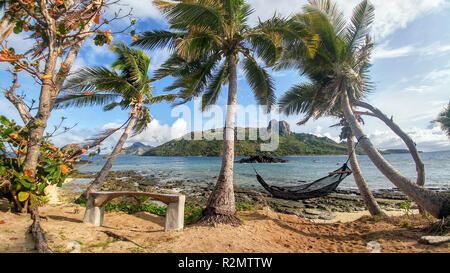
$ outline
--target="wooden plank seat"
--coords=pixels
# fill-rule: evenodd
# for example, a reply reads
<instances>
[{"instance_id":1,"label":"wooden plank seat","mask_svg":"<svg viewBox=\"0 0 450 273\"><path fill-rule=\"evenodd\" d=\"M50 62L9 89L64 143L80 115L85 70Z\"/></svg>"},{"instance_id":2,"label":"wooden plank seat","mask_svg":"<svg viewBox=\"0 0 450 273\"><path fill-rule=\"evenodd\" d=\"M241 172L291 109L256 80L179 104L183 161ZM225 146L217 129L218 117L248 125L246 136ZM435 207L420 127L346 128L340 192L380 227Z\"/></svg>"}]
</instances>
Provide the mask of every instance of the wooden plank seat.
<instances>
[{"instance_id":1,"label":"wooden plank seat","mask_svg":"<svg viewBox=\"0 0 450 273\"><path fill-rule=\"evenodd\" d=\"M184 216L185 196L177 194L161 194L141 192L90 192L83 221L86 223L90 223L96 226L102 226L104 214L105 206L107 202L115 198L125 196L146 196L164 203L168 205L165 220L165 231L174 230L182 230L184 225Z\"/></svg>"}]
</instances>

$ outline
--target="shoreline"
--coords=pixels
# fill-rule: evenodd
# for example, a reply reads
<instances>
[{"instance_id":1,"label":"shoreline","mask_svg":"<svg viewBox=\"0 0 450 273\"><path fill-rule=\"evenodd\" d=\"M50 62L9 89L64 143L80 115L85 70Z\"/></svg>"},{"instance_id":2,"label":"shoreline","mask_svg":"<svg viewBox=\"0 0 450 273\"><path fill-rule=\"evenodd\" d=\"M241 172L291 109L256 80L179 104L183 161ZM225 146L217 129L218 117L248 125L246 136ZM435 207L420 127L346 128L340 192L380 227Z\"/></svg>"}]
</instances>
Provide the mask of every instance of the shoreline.
<instances>
[{"instance_id":1,"label":"shoreline","mask_svg":"<svg viewBox=\"0 0 450 273\"><path fill-rule=\"evenodd\" d=\"M360 212L365 210L365 206L356 189L339 189L335 192L327 196L303 200L293 201L274 198L267 192L263 189L255 186L249 187L241 187L235 186L235 198L237 206L250 207L263 207L267 206L271 208L276 212L290 215L294 215L305 219L316 219L330 221L336 217L336 213ZM113 171L108 175L102 188L103 191L140 191L162 193L178 193L186 195L186 206L199 208L206 206L207 199L214 186L214 182L196 183L194 179L166 181L166 177L161 178L157 175L145 176L135 171L127 171L121 172ZM79 182L83 182L87 183L95 176L91 173L79 173L75 176L71 177L64 183L62 188L57 190L61 199L60 202L73 202L87 185ZM402 204L406 202L407 197L399 191L395 189L386 189L374 191L373 192L376 199L384 211L400 211ZM416 209L416 205L413 202L410 207L411 210ZM128 202L127 199L119 199L115 202ZM160 181L165 179L165 183Z\"/></svg>"}]
</instances>

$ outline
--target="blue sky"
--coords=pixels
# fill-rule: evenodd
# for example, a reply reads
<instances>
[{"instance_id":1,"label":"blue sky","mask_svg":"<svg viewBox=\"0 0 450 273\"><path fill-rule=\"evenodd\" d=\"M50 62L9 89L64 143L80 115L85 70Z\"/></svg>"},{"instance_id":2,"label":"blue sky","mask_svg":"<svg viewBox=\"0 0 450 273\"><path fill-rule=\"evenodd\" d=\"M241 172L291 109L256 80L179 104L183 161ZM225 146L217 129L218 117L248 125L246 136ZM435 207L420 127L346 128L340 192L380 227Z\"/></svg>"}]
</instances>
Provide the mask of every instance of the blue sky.
<instances>
[{"instance_id":1,"label":"blue sky","mask_svg":"<svg viewBox=\"0 0 450 273\"><path fill-rule=\"evenodd\" d=\"M436 124L430 123L448 103L450 98L450 16L450 0L444 0L373 0L376 14L372 32L376 45L373 59L372 78L376 85L375 91L367 98L368 102L379 108L389 116L393 115L395 121L411 135L421 151L450 150L450 142ZM79 124L70 132L57 138L53 141L58 145L81 141L102 129L116 126L127 119L127 112L119 110L104 112L99 107L91 108L59 110L53 111L49 124L49 128L58 123L61 116L69 117L65 125ZM157 145L190 131L193 120L171 115L172 109L169 104L164 103L150 107L154 120L145 132L128 142L139 141L152 145ZM159 12L151 5L151 1L133 0L121 0L133 8L133 14L138 21L137 32L155 29L165 29L167 25ZM258 18L267 19L277 12L286 16L301 9L306 0L249 0L255 10L251 19L254 23ZM378 148L404 148L403 144L382 122L366 117L364 129ZM288 121L293 131L310 133L338 140L339 130L328 127L336 122L327 118L309 122L301 127L295 124L303 117L297 116L279 118ZM87 41L76 62L76 67L99 65L109 65L114 59L114 55L105 47L95 47L91 41ZM278 98L293 85L303 81L296 71L286 71L272 73L276 84L276 94ZM238 84L238 103L244 106L256 104L253 96L241 73ZM24 92L29 99L39 96L39 86L24 73L19 75L22 86L18 92ZM26 34L12 36L8 46L16 47L16 51L23 50L30 46L32 41L26 39ZM171 53L163 49L147 53L152 57L151 69L156 69ZM4 97L0 97L0 113L20 120L14 108ZM347 16L351 15L352 8L360 1L357 0L338 0L337 2ZM11 81L10 73L4 71L6 66L0 65L0 88L8 88ZM164 87L170 84L171 79L164 79L153 84L157 93L163 93ZM226 86L219 100L219 105L226 105ZM106 144L105 148L110 148L119 137L115 134ZM130 42L130 36L116 36L114 42L122 40ZM199 116L198 109L194 107L194 103L189 103L188 107ZM238 126L253 125L238 122ZM204 123L209 119L205 118Z\"/></svg>"}]
</instances>

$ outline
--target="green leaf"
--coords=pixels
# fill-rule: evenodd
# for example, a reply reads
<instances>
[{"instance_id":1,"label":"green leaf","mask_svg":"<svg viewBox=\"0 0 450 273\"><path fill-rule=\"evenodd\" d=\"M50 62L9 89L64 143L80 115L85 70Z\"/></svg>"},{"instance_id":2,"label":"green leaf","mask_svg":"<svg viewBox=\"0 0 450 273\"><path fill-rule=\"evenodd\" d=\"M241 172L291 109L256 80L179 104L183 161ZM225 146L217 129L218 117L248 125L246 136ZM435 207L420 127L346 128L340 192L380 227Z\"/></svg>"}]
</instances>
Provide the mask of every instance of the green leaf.
<instances>
[{"instance_id":1,"label":"green leaf","mask_svg":"<svg viewBox=\"0 0 450 273\"><path fill-rule=\"evenodd\" d=\"M0 116L0 121L3 125L8 126L10 126L11 123L10 122L5 116L1 115Z\"/></svg>"},{"instance_id":2,"label":"green leaf","mask_svg":"<svg viewBox=\"0 0 450 273\"><path fill-rule=\"evenodd\" d=\"M19 21L17 22L16 23L16 24L13 30L14 33L17 34L21 33L23 28L24 21Z\"/></svg>"},{"instance_id":3,"label":"green leaf","mask_svg":"<svg viewBox=\"0 0 450 273\"><path fill-rule=\"evenodd\" d=\"M29 196L30 198L30 193L26 192L19 192L18 194L18 198L20 202L24 202L24 201L28 200Z\"/></svg>"},{"instance_id":4,"label":"green leaf","mask_svg":"<svg viewBox=\"0 0 450 273\"><path fill-rule=\"evenodd\" d=\"M30 189L32 188L33 184L25 181L23 178L18 178L18 180L25 188Z\"/></svg>"},{"instance_id":5,"label":"green leaf","mask_svg":"<svg viewBox=\"0 0 450 273\"><path fill-rule=\"evenodd\" d=\"M2 137L6 137L10 134L14 132L14 129L12 128L7 128L7 129L3 131Z\"/></svg>"},{"instance_id":6,"label":"green leaf","mask_svg":"<svg viewBox=\"0 0 450 273\"><path fill-rule=\"evenodd\" d=\"M41 193L43 192L46 186L46 184L44 183L40 183L42 184L39 184L38 188L38 192Z\"/></svg>"}]
</instances>

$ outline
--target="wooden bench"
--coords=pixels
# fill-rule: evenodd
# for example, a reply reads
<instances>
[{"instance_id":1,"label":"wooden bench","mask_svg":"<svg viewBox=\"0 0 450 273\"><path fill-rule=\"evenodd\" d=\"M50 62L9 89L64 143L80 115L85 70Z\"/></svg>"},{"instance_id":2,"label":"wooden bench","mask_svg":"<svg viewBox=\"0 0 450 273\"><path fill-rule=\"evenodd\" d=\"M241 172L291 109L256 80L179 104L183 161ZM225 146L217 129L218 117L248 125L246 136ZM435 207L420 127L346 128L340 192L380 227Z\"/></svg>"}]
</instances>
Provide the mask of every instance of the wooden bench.
<instances>
[{"instance_id":1,"label":"wooden bench","mask_svg":"<svg viewBox=\"0 0 450 273\"><path fill-rule=\"evenodd\" d=\"M96 226L102 226L105 208L105 204L109 201L115 198L125 196L146 196L162 202L168 205L165 220L165 231L174 230L182 230L184 225L184 216L185 196L176 194L160 194L140 192L90 192L83 221L86 223L90 223Z\"/></svg>"}]
</instances>

